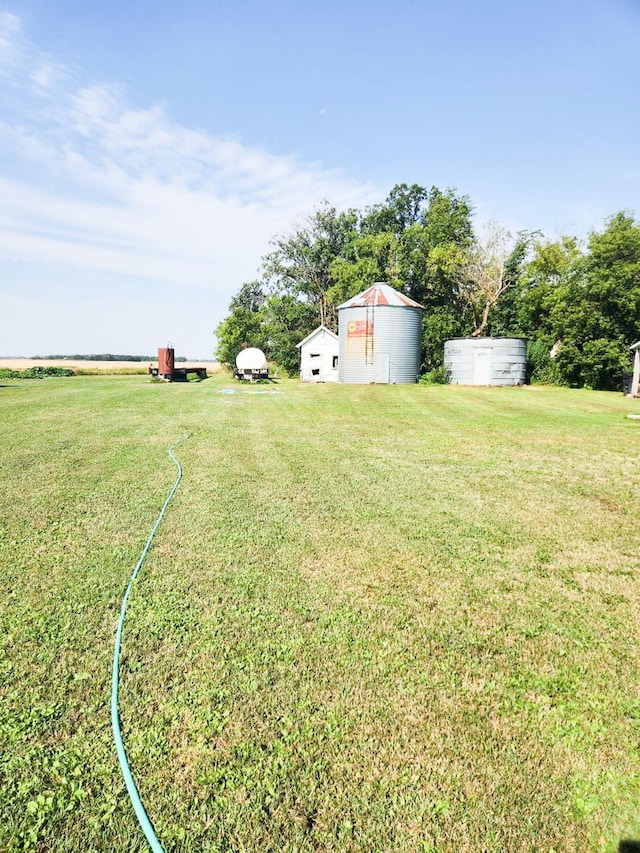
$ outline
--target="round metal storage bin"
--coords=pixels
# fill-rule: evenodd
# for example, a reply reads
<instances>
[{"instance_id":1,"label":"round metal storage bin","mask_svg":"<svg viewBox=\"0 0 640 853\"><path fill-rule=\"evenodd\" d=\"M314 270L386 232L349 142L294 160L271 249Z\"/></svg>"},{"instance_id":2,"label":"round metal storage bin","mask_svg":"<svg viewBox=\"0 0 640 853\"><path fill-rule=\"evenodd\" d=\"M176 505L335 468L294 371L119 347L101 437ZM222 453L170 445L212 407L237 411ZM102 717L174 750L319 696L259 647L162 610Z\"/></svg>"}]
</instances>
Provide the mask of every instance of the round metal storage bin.
<instances>
[{"instance_id":1,"label":"round metal storage bin","mask_svg":"<svg viewBox=\"0 0 640 853\"><path fill-rule=\"evenodd\" d=\"M526 359L527 341L521 338L487 338L460 338L447 341L444 346L444 365L449 373L450 384L479 385L520 385L526 382Z\"/></svg>"},{"instance_id":2,"label":"round metal storage bin","mask_svg":"<svg viewBox=\"0 0 640 853\"><path fill-rule=\"evenodd\" d=\"M381 384L409 384L417 382L421 359L422 307L386 284L376 283L373 287L339 307L339 339L338 382L360 384L376 383Z\"/></svg>"}]
</instances>

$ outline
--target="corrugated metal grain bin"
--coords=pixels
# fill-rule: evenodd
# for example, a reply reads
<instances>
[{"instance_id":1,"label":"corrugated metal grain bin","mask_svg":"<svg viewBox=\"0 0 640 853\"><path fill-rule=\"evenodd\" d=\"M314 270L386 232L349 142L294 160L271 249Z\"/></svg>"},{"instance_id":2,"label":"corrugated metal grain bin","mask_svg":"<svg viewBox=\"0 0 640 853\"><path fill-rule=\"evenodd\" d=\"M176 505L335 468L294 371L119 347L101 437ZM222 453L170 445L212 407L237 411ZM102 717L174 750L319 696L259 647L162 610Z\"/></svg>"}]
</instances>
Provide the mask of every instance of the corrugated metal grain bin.
<instances>
[{"instance_id":1,"label":"corrugated metal grain bin","mask_svg":"<svg viewBox=\"0 0 640 853\"><path fill-rule=\"evenodd\" d=\"M450 384L479 385L520 385L526 382L526 357L527 343L525 339L517 338L487 338L460 338L447 341L444 346L444 366L449 372Z\"/></svg>"},{"instance_id":2,"label":"corrugated metal grain bin","mask_svg":"<svg viewBox=\"0 0 640 853\"><path fill-rule=\"evenodd\" d=\"M422 323L422 306L386 284L378 282L362 293L339 306L339 341L338 382L360 384L376 383L383 384L409 384L417 381L420 366Z\"/></svg>"}]
</instances>

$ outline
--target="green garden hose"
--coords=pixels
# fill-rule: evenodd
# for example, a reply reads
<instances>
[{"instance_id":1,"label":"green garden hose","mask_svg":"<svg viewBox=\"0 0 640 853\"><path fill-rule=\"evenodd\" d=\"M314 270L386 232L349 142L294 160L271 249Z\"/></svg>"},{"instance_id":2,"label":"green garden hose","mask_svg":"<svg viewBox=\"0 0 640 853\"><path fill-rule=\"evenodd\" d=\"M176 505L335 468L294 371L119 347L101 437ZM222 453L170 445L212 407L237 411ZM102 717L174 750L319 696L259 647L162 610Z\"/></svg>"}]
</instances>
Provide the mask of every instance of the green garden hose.
<instances>
[{"instance_id":1,"label":"green garden hose","mask_svg":"<svg viewBox=\"0 0 640 853\"><path fill-rule=\"evenodd\" d=\"M182 477L182 468L172 450L190 436L186 435L168 449L168 454L177 467L178 475L162 507L127 586L123 599L116 634L112 674L111 715L113 734L118 758L123 778L136 816L153 853L164 853L153 827L144 807L129 764L125 748L123 743L118 703L119 687L119 667L121 643L127 603L134 582L144 562L152 541L161 522L165 512L177 489Z\"/></svg>"}]
</instances>

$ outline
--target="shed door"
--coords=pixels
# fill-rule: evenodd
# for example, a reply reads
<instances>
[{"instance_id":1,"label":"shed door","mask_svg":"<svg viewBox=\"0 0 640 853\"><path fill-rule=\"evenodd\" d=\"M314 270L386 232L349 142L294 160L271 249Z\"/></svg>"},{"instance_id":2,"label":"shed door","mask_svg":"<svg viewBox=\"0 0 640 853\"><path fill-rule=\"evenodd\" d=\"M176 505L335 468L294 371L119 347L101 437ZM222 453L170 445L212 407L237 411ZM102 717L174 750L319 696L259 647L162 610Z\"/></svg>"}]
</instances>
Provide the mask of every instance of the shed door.
<instances>
[{"instance_id":1,"label":"shed door","mask_svg":"<svg viewBox=\"0 0 640 853\"><path fill-rule=\"evenodd\" d=\"M381 384L389 384L390 380L390 357L388 353L380 353L375 356L376 378L376 383Z\"/></svg>"},{"instance_id":2,"label":"shed door","mask_svg":"<svg viewBox=\"0 0 640 853\"><path fill-rule=\"evenodd\" d=\"M492 352L492 348L479 348L474 350L474 372L473 385L491 385Z\"/></svg>"}]
</instances>

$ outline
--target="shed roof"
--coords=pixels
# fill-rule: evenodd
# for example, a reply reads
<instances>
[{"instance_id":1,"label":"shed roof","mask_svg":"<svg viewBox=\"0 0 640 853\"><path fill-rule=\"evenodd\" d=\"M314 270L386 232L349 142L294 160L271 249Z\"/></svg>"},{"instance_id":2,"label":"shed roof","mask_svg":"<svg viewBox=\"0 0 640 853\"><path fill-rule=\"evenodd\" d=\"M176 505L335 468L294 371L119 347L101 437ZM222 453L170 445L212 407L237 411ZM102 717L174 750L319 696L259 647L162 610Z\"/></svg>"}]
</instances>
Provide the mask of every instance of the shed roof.
<instances>
[{"instance_id":1,"label":"shed roof","mask_svg":"<svg viewBox=\"0 0 640 853\"><path fill-rule=\"evenodd\" d=\"M375 282L372 286L349 300L338 307L339 309L358 307L386 306L399 307L414 307L423 308L420 304L383 282Z\"/></svg>"},{"instance_id":2,"label":"shed roof","mask_svg":"<svg viewBox=\"0 0 640 853\"><path fill-rule=\"evenodd\" d=\"M331 337L338 341L338 336L334 332L324 325L320 325L295 346L299 349L301 347L316 336L318 334L323 332L327 334Z\"/></svg>"}]
</instances>

